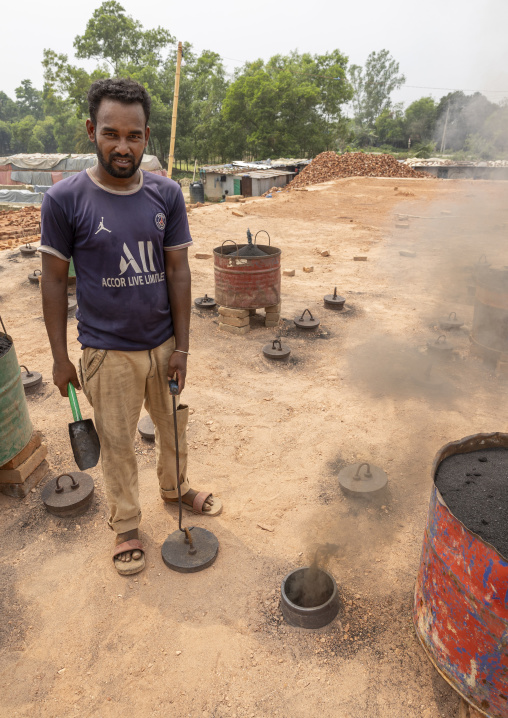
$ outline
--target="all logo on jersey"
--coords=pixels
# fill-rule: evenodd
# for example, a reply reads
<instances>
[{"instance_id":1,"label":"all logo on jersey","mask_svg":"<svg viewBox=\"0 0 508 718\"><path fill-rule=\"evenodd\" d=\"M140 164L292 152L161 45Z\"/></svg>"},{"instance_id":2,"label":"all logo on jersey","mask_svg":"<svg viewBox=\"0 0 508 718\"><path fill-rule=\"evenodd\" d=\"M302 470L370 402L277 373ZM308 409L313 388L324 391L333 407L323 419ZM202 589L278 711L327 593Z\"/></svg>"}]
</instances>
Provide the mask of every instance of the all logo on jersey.
<instances>
[{"instance_id":1,"label":"all logo on jersey","mask_svg":"<svg viewBox=\"0 0 508 718\"><path fill-rule=\"evenodd\" d=\"M166 225L166 215L163 213L157 213L154 218L156 226L161 231L165 229Z\"/></svg>"},{"instance_id":2,"label":"all logo on jersey","mask_svg":"<svg viewBox=\"0 0 508 718\"><path fill-rule=\"evenodd\" d=\"M123 251L119 263L119 275L115 277L102 277L102 286L111 287L129 287L139 285L144 285L157 283L165 281L165 272L157 272L154 261L154 254L153 243L150 241L138 241L138 251L139 257L135 257L125 242L123 245ZM125 276L121 276L126 274L129 269L132 270Z\"/></svg>"}]
</instances>

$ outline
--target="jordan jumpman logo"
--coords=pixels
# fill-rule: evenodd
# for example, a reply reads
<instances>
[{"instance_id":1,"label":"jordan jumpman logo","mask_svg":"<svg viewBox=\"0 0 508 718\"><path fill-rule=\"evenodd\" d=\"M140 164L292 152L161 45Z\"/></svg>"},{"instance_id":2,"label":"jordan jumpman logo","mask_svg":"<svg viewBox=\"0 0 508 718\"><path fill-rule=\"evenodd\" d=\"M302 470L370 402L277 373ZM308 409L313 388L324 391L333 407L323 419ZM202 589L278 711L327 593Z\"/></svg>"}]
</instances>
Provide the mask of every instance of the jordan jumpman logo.
<instances>
[{"instance_id":1,"label":"jordan jumpman logo","mask_svg":"<svg viewBox=\"0 0 508 718\"><path fill-rule=\"evenodd\" d=\"M99 226L96 232L94 233L96 234L103 230L107 232L111 233L111 230L107 229L104 225L104 219L102 216L100 221Z\"/></svg>"}]
</instances>

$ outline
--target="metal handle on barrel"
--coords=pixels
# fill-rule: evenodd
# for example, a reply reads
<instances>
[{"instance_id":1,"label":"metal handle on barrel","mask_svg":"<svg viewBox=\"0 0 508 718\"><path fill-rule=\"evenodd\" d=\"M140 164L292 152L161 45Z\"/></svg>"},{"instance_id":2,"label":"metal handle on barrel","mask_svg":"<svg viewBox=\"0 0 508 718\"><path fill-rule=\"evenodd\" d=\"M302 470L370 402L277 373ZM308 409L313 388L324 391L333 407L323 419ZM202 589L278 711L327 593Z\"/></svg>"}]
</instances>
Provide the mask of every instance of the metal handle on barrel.
<instances>
[{"instance_id":1,"label":"metal handle on barrel","mask_svg":"<svg viewBox=\"0 0 508 718\"><path fill-rule=\"evenodd\" d=\"M227 239L226 241L225 239L221 246L221 256L223 256L223 245L227 242L232 242L235 246L238 253L238 247L237 243L233 240L231 239Z\"/></svg>"},{"instance_id":2,"label":"metal handle on barrel","mask_svg":"<svg viewBox=\"0 0 508 718\"><path fill-rule=\"evenodd\" d=\"M263 232L267 234L269 241L269 246L271 246L271 241L269 233L265 230L259 230L256 234L254 238L254 242L256 243L257 237L259 233L263 233Z\"/></svg>"}]
</instances>

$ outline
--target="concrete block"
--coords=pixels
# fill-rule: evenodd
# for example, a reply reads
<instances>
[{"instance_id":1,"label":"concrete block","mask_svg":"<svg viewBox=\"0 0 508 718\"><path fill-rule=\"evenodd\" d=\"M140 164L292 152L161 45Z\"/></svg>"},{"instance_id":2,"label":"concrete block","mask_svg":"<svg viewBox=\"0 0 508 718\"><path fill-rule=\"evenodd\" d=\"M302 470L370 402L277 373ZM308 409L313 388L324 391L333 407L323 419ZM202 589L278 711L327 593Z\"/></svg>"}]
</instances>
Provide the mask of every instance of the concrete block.
<instances>
[{"instance_id":1,"label":"concrete block","mask_svg":"<svg viewBox=\"0 0 508 718\"><path fill-rule=\"evenodd\" d=\"M244 318L249 316L249 309L239 309L231 308L223 306L219 306L219 314L223 316L231 316L240 318Z\"/></svg>"},{"instance_id":2,"label":"concrete block","mask_svg":"<svg viewBox=\"0 0 508 718\"><path fill-rule=\"evenodd\" d=\"M276 313L274 312L280 313L281 307L281 302L277 303L279 304L267 306L264 308L266 313Z\"/></svg>"},{"instance_id":3,"label":"concrete block","mask_svg":"<svg viewBox=\"0 0 508 718\"><path fill-rule=\"evenodd\" d=\"M357 261L367 261L367 257L365 256L356 256L352 258L354 259L352 260Z\"/></svg>"},{"instance_id":4,"label":"concrete block","mask_svg":"<svg viewBox=\"0 0 508 718\"><path fill-rule=\"evenodd\" d=\"M5 483L0 483L0 492L12 497L21 498L26 497L31 490L36 487L49 471L49 463L44 459L39 465L27 478L23 483L15 483L11 484Z\"/></svg>"},{"instance_id":5,"label":"concrete block","mask_svg":"<svg viewBox=\"0 0 508 718\"><path fill-rule=\"evenodd\" d=\"M248 313L246 317L223 316L225 315L219 316L222 323L230 326L239 327L248 326L250 322L250 316Z\"/></svg>"},{"instance_id":6,"label":"concrete block","mask_svg":"<svg viewBox=\"0 0 508 718\"><path fill-rule=\"evenodd\" d=\"M29 458L34 451L41 445L42 439L41 433L37 431L33 433L31 438L26 446L14 457L0 468L0 470L6 470L15 469L22 463Z\"/></svg>"},{"instance_id":7,"label":"concrete block","mask_svg":"<svg viewBox=\"0 0 508 718\"><path fill-rule=\"evenodd\" d=\"M303 270L306 273L310 273L314 271L314 267L313 266L305 267L304 265Z\"/></svg>"},{"instance_id":8,"label":"concrete block","mask_svg":"<svg viewBox=\"0 0 508 718\"><path fill-rule=\"evenodd\" d=\"M400 221L395 223L395 227L401 229L406 229L410 226L408 222L400 222Z\"/></svg>"},{"instance_id":9,"label":"concrete block","mask_svg":"<svg viewBox=\"0 0 508 718\"><path fill-rule=\"evenodd\" d=\"M281 316L280 312L266 312L265 316L265 320L268 321L279 321Z\"/></svg>"},{"instance_id":10,"label":"concrete block","mask_svg":"<svg viewBox=\"0 0 508 718\"><path fill-rule=\"evenodd\" d=\"M0 484L22 484L28 477L41 463L47 455L47 445L41 444L28 458L14 469L0 469Z\"/></svg>"},{"instance_id":11,"label":"concrete block","mask_svg":"<svg viewBox=\"0 0 508 718\"><path fill-rule=\"evenodd\" d=\"M212 258L212 254L200 252L198 252L195 254L195 258L200 259L210 259Z\"/></svg>"},{"instance_id":12,"label":"concrete block","mask_svg":"<svg viewBox=\"0 0 508 718\"><path fill-rule=\"evenodd\" d=\"M320 253L321 256L324 257L329 257L330 255L330 251L328 250L322 250Z\"/></svg>"},{"instance_id":13,"label":"concrete block","mask_svg":"<svg viewBox=\"0 0 508 718\"><path fill-rule=\"evenodd\" d=\"M236 211L232 211L232 215L238 217L243 217L245 216L242 212Z\"/></svg>"},{"instance_id":14,"label":"concrete block","mask_svg":"<svg viewBox=\"0 0 508 718\"><path fill-rule=\"evenodd\" d=\"M244 199L244 196L242 195L226 195L225 201L228 202L237 202Z\"/></svg>"},{"instance_id":15,"label":"concrete block","mask_svg":"<svg viewBox=\"0 0 508 718\"><path fill-rule=\"evenodd\" d=\"M287 269L283 270L283 276L291 277L295 276L295 272L296 273L294 269Z\"/></svg>"},{"instance_id":16,"label":"concrete block","mask_svg":"<svg viewBox=\"0 0 508 718\"><path fill-rule=\"evenodd\" d=\"M412 251L404 250L400 250L399 253L399 255L406 257L417 257L416 252Z\"/></svg>"},{"instance_id":17,"label":"concrete block","mask_svg":"<svg viewBox=\"0 0 508 718\"><path fill-rule=\"evenodd\" d=\"M243 335L250 331L250 324L242 327L237 327L226 324L219 322L219 329L232 333L232 334Z\"/></svg>"}]
</instances>

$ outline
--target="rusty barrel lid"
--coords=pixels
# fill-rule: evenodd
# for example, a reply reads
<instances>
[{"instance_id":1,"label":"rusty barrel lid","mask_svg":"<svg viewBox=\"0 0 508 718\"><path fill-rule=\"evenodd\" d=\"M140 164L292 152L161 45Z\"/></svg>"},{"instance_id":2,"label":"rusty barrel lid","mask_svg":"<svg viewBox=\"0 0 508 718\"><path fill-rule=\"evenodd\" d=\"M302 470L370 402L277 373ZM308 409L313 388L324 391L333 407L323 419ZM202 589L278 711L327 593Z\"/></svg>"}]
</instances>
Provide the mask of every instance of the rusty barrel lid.
<instances>
[{"instance_id":1,"label":"rusty barrel lid","mask_svg":"<svg viewBox=\"0 0 508 718\"><path fill-rule=\"evenodd\" d=\"M320 321L314 317L308 308L302 312L301 316L294 318L294 322L296 326L300 329L311 331L315 331L318 327L320 325ZM304 315L308 313L308 317Z\"/></svg>"}]
</instances>

